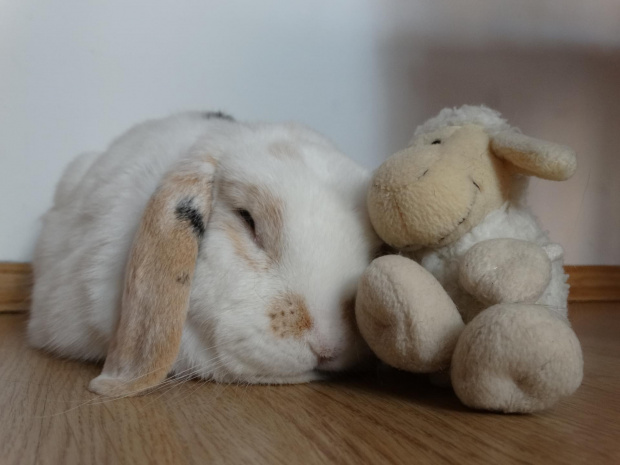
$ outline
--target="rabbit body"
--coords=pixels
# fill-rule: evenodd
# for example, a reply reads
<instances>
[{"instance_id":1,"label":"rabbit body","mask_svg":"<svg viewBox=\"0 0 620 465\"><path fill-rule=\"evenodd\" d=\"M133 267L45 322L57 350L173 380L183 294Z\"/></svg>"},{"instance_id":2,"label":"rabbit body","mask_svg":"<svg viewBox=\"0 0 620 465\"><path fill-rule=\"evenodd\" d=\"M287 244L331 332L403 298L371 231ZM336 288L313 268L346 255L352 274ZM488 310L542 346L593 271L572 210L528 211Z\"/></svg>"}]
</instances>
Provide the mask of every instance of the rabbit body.
<instances>
[{"instance_id":1,"label":"rabbit body","mask_svg":"<svg viewBox=\"0 0 620 465\"><path fill-rule=\"evenodd\" d=\"M310 381L320 376L317 370L341 370L363 361L369 353L353 324L353 301L358 280L380 242L370 226L364 203L370 175L339 152L322 136L298 124L249 124L192 112L139 124L115 141L103 154L83 154L68 167L58 186L53 207L46 213L34 258L35 287L28 331L30 344L67 357L89 360L104 360L117 329L129 256L146 207L164 177L181 160L205 156L212 169L212 199L208 218L196 217L192 209L184 219L200 230L197 257L178 354L170 372L185 372L216 381L283 383ZM189 276L178 276L179 287L189 282ZM177 218L186 211L176 205Z\"/></svg>"}]
</instances>

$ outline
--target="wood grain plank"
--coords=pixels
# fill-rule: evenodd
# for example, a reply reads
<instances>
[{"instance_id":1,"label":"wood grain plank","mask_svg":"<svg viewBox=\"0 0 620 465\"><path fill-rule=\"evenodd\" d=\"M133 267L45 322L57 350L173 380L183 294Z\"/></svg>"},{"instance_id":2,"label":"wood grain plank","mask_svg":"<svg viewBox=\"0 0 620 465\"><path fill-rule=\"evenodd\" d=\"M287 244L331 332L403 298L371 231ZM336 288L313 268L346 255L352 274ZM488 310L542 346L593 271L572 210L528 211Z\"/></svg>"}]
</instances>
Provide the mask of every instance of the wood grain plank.
<instances>
[{"instance_id":1,"label":"wood grain plank","mask_svg":"<svg viewBox=\"0 0 620 465\"><path fill-rule=\"evenodd\" d=\"M589 301L620 301L620 266L610 266L591 265L587 266L565 266L566 271L569 275L570 292L569 296L569 300L574 302Z\"/></svg>"},{"instance_id":2,"label":"wood grain plank","mask_svg":"<svg viewBox=\"0 0 620 465\"><path fill-rule=\"evenodd\" d=\"M30 298L32 283L32 270L30 264L26 263L22 263L0 262L0 312L7 312L24 311L28 309L30 305Z\"/></svg>"},{"instance_id":3,"label":"wood grain plank","mask_svg":"<svg viewBox=\"0 0 620 465\"><path fill-rule=\"evenodd\" d=\"M476 412L463 407L449 389L437 389L424 378L383 368L366 374L344 376L325 382L287 386L243 386L194 381L174 383L146 396L109 401L102 400L87 391L87 382L101 370L96 365L57 358L26 347L24 335L26 315L0 315L0 461L3 465L24 464L189 464L210 463L305 464L413 463L620 464L620 370L620 303L579 303L570 305L571 319L584 348L585 379L577 393L551 410L533 415L505 415Z\"/></svg>"}]
</instances>

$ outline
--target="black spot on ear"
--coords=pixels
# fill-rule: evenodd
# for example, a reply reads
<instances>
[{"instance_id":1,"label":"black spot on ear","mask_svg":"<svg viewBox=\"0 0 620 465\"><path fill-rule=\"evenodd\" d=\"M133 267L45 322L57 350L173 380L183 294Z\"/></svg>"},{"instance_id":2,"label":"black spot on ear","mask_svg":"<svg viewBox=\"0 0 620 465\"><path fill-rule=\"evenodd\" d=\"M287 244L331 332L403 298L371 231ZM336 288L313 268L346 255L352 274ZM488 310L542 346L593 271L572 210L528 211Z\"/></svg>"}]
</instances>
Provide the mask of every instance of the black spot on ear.
<instances>
[{"instance_id":1,"label":"black spot on ear","mask_svg":"<svg viewBox=\"0 0 620 465\"><path fill-rule=\"evenodd\" d=\"M221 119L229 121L235 121L235 119L231 116L220 111L216 111L218 112L207 112L202 115L207 119Z\"/></svg>"},{"instance_id":2,"label":"black spot on ear","mask_svg":"<svg viewBox=\"0 0 620 465\"><path fill-rule=\"evenodd\" d=\"M189 273L185 272L178 276L177 277L176 281L180 284L182 285L186 285L189 283L190 279Z\"/></svg>"},{"instance_id":3,"label":"black spot on ear","mask_svg":"<svg viewBox=\"0 0 620 465\"><path fill-rule=\"evenodd\" d=\"M202 214L193 206L192 198L187 198L178 203L175 211L177 219L181 221L188 221L193 229L195 234L199 238L203 236L205 231L205 227Z\"/></svg>"}]
</instances>

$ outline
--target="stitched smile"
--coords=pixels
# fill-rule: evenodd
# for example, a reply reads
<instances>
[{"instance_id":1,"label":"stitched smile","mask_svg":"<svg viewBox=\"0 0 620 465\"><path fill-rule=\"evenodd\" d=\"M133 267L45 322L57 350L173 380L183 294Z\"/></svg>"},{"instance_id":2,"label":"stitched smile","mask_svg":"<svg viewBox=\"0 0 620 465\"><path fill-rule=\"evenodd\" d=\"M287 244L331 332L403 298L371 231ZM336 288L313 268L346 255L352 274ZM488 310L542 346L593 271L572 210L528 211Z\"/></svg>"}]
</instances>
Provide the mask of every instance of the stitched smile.
<instances>
[{"instance_id":1,"label":"stitched smile","mask_svg":"<svg viewBox=\"0 0 620 465\"><path fill-rule=\"evenodd\" d=\"M466 214L449 233L445 235L432 245L440 245L442 241L443 241L451 235L457 230L459 226L465 222L469 217L471 214L474 204L475 204L476 196L474 196L474 199L469 207L467 212Z\"/></svg>"}]
</instances>

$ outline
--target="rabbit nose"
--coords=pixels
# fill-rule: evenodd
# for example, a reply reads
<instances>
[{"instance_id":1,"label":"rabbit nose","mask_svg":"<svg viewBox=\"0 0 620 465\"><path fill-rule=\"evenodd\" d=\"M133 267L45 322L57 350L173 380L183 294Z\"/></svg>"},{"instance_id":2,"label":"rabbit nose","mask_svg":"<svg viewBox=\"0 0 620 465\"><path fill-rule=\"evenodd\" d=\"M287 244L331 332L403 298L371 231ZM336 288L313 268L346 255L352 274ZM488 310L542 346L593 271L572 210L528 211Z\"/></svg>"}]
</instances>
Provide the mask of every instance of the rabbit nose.
<instances>
[{"instance_id":1,"label":"rabbit nose","mask_svg":"<svg viewBox=\"0 0 620 465\"><path fill-rule=\"evenodd\" d=\"M316 354L317 360L319 365L328 363L334 360L337 356L335 348L327 346L321 343L310 343L310 349L315 356Z\"/></svg>"}]
</instances>

